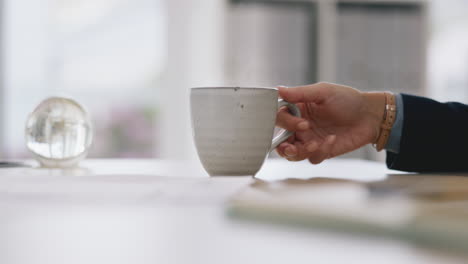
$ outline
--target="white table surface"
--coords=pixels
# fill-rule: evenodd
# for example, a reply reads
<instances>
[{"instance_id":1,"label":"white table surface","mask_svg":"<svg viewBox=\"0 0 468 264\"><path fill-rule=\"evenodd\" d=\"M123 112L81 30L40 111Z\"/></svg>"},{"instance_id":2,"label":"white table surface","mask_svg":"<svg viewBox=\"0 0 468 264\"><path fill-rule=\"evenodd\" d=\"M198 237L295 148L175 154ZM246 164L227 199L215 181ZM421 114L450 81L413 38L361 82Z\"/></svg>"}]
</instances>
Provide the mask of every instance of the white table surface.
<instances>
[{"instance_id":1,"label":"white table surface","mask_svg":"<svg viewBox=\"0 0 468 264\"><path fill-rule=\"evenodd\" d=\"M417 247L405 242L372 237L336 233L315 229L302 229L255 222L242 221L229 218L224 209L224 203L228 197L253 180L249 177L209 178L198 163L155 160L88 160L82 163L82 168L73 170L54 170L35 168L0 168L0 264L85 264L214 263L422 263L466 263L462 256ZM354 160L330 160L316 167L307 163L292 163L281 160L268 160L257 177L268 180L275 180L287 178L334 177L367 180L381 179L394 172L387 170L383 164Z\"/></svg>"}]
</instances>

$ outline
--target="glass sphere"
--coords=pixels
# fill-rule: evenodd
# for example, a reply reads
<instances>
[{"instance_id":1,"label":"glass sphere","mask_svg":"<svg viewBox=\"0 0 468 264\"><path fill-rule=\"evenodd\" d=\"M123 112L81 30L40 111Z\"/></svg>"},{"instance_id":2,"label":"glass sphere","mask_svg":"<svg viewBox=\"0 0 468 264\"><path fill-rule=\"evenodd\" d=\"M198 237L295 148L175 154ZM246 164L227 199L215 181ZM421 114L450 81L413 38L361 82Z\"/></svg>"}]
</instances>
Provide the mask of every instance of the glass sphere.
<instances>
[{"instance_id":1,"label":"glass sphere","mask_svg":"<svg viewBox=\"0 0 468 264\"><path fill-rule=\"evenodd\" d=\"M74 100L60 97L51 97L41 102L29 116L26 123L25 136L27 148L31 151L36 159L45 167L71 167L75 165L86 156L91 145L93 133L91 121L89 116L85 110Z\"/></svg>"}]
</instances>

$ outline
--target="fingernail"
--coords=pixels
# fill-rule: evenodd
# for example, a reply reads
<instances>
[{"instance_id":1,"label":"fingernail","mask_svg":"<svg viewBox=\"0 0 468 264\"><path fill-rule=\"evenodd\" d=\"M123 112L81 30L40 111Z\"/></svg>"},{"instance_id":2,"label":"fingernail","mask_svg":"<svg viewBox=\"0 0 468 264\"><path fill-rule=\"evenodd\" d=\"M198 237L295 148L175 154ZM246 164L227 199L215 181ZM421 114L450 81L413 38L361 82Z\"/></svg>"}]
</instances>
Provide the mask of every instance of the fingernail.
<instances>
[{"instance_id":1,"label":"fingernail","mask_svg":"<svg viewBox=\"0 0 468 264\"><path fill-rule=\"evenodd\" d=\"M309 125L307 121L303 121L301 122L297 125L297 128L300 130L305 130L309 128Z\"/></svg>"},{"instance_id":2,"label":"fingernail","mask_svg":"<svg viewBox=\"0 0 468 264\"><path fill-rule=\"evenodd\" d=\"M289 157L291 157L295 156L295 154L293 150L289 147L284 150L284 154Z\"/></svg>"},{"instance_id":3,"label":"fingernail","mask_svg":"<svg viewBox=\"0 0 468 264\"><path fill-rule=\"evenodd\" d=\"M314 141L314 142L309 143L306 148L308 150L306 151L313 152L317 149L318 145L317 142Z\"/></svg>"}]
</instances>

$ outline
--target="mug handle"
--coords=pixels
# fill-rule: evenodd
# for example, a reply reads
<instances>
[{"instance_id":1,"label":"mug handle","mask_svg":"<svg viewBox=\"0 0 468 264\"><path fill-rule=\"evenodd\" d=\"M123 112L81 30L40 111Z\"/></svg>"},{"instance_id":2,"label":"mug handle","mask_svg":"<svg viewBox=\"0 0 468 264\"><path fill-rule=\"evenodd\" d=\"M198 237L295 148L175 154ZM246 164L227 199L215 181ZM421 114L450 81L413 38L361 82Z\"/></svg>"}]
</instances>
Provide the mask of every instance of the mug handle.
<instances>
[{"instance_id":1,"label":"mug handle","mask_svg":"<svg viewBox=\"0 0 468 264\"><path fill-rule=\"evenodd\" d=\"M294 134L294 132L288 131L284 129L283 128L279 134L273 138L272 144L270 149L270 153L273 150L280 144L287 140L290 136ZM288 109L292 115L296 116L297 117L301 117L301 113L299 109L295 104L291 103L288 102L282 99L278 99L278 109L279 109L284 106L288 107Z\"/></svg>"}]
</instances>

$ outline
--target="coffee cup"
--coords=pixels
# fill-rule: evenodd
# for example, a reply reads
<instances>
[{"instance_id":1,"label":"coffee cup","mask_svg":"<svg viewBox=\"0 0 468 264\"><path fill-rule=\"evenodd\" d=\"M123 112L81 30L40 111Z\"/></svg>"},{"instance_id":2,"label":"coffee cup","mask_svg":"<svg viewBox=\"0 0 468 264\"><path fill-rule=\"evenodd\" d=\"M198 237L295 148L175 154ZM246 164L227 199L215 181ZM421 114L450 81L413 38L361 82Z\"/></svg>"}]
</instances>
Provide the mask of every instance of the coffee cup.
<instances>
[{"instance_id":1,"label":"coffee cup","mask_svg":"<svg viewBox=\"0 0 468 264\"><path fill-rule=\"evenodd\" d=\"M274 88L234 87L200 87L191 89L190 104L193 136L199 158L206 171L212 176L226 176L255 175L260 169L269 153L293 134L293 132L282 130L273 139L277 112L280 107L286 106L293 115L300 117L300 111L297 106L278 98L278 90Z\"/></svg>"}]
</instances>

